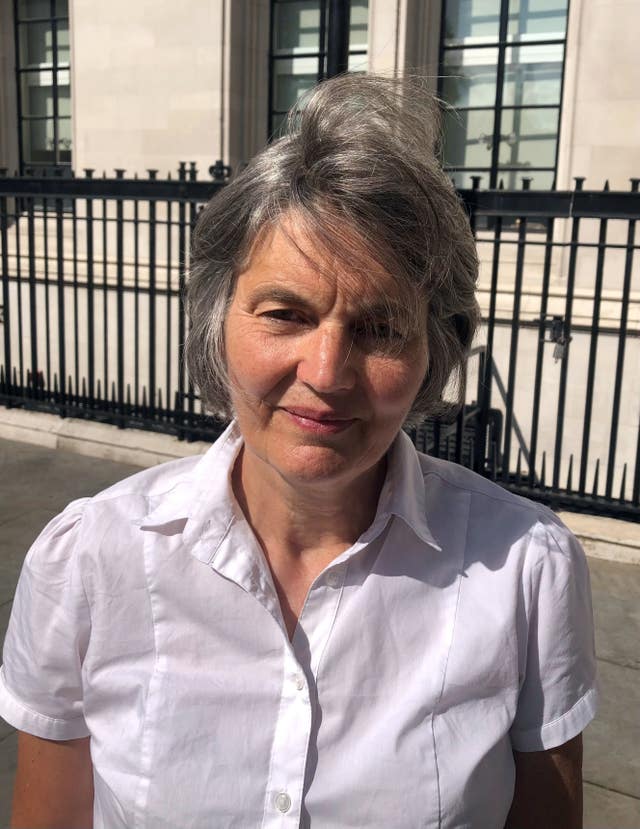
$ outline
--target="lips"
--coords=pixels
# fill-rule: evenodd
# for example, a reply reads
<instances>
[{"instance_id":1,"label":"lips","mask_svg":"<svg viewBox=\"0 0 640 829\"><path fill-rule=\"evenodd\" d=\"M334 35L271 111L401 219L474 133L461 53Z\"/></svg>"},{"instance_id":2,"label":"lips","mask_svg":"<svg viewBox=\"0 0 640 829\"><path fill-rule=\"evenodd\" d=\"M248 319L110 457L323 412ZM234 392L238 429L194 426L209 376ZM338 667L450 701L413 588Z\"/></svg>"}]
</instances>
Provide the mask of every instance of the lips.
<instances>
[{"instance_id":1,"label":"lips","mask_svg":"<svg viewBox=\"0 0 640 829\"><path fill-rule=\"evenodd\" d=\"M304 407L282 407L282 411L288 416L288 418L301 428L318 433L335 433L346 430L355 422L355 418L349 417L331 410L317 410Z\"/></svg>"}]
</instances>

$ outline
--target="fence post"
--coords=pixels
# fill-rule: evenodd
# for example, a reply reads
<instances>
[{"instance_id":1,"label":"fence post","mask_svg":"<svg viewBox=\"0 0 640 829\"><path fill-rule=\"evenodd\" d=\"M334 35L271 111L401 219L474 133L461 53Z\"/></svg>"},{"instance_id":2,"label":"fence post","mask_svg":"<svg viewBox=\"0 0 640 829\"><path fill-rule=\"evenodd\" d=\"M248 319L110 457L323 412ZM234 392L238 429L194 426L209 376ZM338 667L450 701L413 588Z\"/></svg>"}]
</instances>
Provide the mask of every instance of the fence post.
<instances>
[{"instance_id":1,"label":"fence post","mask_svg":"<svg viewBox=\"0 0 640 829\"><path fill-rule=\"evenodd\" d=\"M7 199L6 195L0 195L0 237L2 272L2 303L4 338L4 378L7 394L7 405L11 407L12 381L11 344L11 326L9 279L8 250L8 214ZM1 168L0 177L6 177L6 168Z\"/></svg>"},{"instance_id":2,"label":"fence post","mask_svg":"<svg viewBox=\"0 0 640 829\"><path fill-rule=\"evenodd\" d=\"M116 410L118 415L117 424L119 428L124 428L125 423L124 412L124 389L125 385L124 378L124 274L123 233L124 229L123 212L123 199L119 198L116 201L116 277L117 291L116 295L117 307L116 311L117 323L117 393ZM117 180L123 180L125 169L117 168L115 172Z\"/></svg>"}]
</instances>

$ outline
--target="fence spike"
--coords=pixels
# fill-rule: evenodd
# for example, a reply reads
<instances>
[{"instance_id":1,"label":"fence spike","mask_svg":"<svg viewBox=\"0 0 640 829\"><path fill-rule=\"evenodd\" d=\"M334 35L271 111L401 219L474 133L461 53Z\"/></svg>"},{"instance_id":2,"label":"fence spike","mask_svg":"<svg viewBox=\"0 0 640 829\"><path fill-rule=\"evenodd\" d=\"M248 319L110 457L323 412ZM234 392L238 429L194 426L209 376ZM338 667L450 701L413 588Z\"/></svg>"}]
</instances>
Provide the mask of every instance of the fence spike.
<instances>
[{"instance_id":1,"label":"fence spike","mask_svg":"<svg viewBox=\"0 0 640 829\"><path fill-rule=\"evenodd\" d=\"M627 463L624 463L620 491L620 496L619 500L624 502L625 498L626 481L627 469Z\"/></svg>"},{"instance_id":2,"label":"fence spike","mask_svg":"<svg viewBox=\"0 0 640 829\"><path fill-rule=\"evenodd\" d=\"M111 404L115 406L117 401L115 381L112 381L111 388Z\"/></svg>"},{"instance_id":3,"label":"fence spike","mask_svg":"<svg viewBox=\"0 0 640 829\"><path fill-rule=\"evenodd\" d=\"M518 450L516 469L516 481L519 485L521 482L521 467L522 451L520 447Z\"/></svg>"},{"instance_id":4,"label":"fence spike","mask_svg":"<svg viewBox=\"0 0 640 829\"><path fill-rule=\"evenodd\" d=\"M501 177L498 183L498 190L504 190L504 181Z\"/></svg>"},{"instance_id":5,"label":"fence spike","mask_svg":"<svg viewBox=\"0 0 640 829\"><path fill-rule=\"evenodd\" d=\"M592 492L593 496L597 496L598 487L599 479L599 474L600 460L599 457L596 461L596 465L594 477L594 481L593 488Z\"/></svg>"},{"instance_id":6,"label":"fence spike","mask_svg":"<svg viewBox=\"0 0 640 829\"><path fill-rule=\"evenodd\" d=\"M605 182L603 189L603 192L607 192L610 190L610 186L608 178Z\"/></svg>"},{"instance_id":7,"label":"fence spike","mask_svg":"<svg viewBox=\"0 0 640 829\"><path fill-rule=\"evenodd\" d=\"M631 191L634 192L638 192L640 184L640 178L635 178L635 177L630 179L631 187Z\"/></svg>"},{"instance_id":8,"label":"fence spike","mask_svg":"<svg viewBox=\"0 0 640 829\"><path fill-rule=\"evenodd\" d=\"M72 376L70 375L68 376L67 387L67 393L69 397L73 397L73 385Z\"/></svg>"},{"instance_id":9,"label":"fence spike","mask_svg":"<svg viewBox=\"0 0 640 829\"><path fill-rule=\"evenodd\" d=\"M162 393L161 389L157 389L157 409L161 410L162 408Z\"/></svg>"},{"instance_id":10,"label":"fence spike","mask_svg":"<svg viewBox=\"0 0 640 829\"><path fill-rule=\"evenodd\" d=\"M82 397L85 398L87 397L86 379L83 375L82 382Z\"/></svg>"},{"instance_id":11,"label":"fence spike","mask_svg":"<svg viewBox=\"0 0 640 829\"><path fill-rule=\"evenodd\" d=\"M129 408L131 405L131 388L130 383L127 383L126 388L126 403Z\"/></svg>"},{"instance_id":12,"label":"fence spike","mask_svg":"<svg viewBox=\"0 0 640 829\"><path fill-rule=\"evenodd\" d=\"M143 386L142 393L142 409L145 410L147 409L147 397L146 386Z\"/></svg>"},{"instance_id":13,"label":"fence spike","mask_svg":"<svg viewBox=\"0 0 640 829\"><path fill-rule=\"evenodd\" d=\"M567 480L567 490L570 491L572 490L572 483L573 463L574 459L573 457L573 453L570 453L569 466Z\"/></svg>"},{"instance_id":14,"label":"fence spike","mask_svg":"<svg viewBox=\"0 0 640 829\"><path fill-rule=\"evenodd\" d=\"M546 474L546 451L543 451L542 455L542 459L540 479L540 488L545 490L546 486L546 480L545 482Z\"/></svg>"},{"instance_id":15,"label":"fence spike","mask_svg":"<svg viewBox=\"0 0 640 829\"><path fill-rule=\"evenodd\" d=\"M57 395L59 391L57 373L54 373L53 380L53 385L54 395ZM14 385L15 383L15 375L14 377ZM15 373L15 368L14 371Z\"/></svg>"},{"instance_id":16,"label":"fence spike","mask_svg":"<svg viewBox=\"0 0 640 829\"><path fill-rule=\"evenodd\" d=\"M96 388L96 396L97 400L101 400L102 399L101 386L101 382L100 378L98 378Z\"/></svg>"}]
</instances>

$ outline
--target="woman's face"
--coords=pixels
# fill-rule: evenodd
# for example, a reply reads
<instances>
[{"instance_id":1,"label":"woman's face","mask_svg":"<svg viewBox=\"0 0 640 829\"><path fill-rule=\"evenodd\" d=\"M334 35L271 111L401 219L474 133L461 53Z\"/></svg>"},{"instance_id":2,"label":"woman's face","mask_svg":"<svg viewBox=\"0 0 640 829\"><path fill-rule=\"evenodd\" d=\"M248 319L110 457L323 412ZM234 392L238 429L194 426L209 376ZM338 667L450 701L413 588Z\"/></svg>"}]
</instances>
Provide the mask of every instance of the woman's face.
<instances>
[{"instance_id":1,"label":"woman's face","mask_svg":"<svg viewBox=\"0 0 640 829\"><path fill-rule=\"evenodd\" d=\"M292 220L287 221L288 236L277 227L255 247L248 267L238 278L225 326L225 342L232 401L245 444L245 465L263 472L273 471L294 486L350 484L376 469L404 421L427 371L426 331L422 329L399 347L397 337L380 302L387 293L397 293L393 279L373 261L369 278L351 274L343 262L329 261ZM378 325L378 338L371 336L371 316ZM414 308L422 321L426 318L425 308ZM306 258L292 240L305 251Z\"/></svg>"}]
</instances>

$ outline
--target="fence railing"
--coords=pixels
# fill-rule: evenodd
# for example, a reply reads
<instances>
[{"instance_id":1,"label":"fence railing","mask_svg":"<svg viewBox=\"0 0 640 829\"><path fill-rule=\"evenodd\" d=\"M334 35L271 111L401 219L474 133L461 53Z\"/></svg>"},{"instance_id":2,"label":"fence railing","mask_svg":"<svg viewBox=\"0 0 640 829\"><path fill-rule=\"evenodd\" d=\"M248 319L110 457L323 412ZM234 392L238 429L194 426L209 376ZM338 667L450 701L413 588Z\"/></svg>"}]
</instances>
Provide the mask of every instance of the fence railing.
<instances>
[{"instance_id":1,"label":"fence railing","mask_svg":"<svg viewBox=\"0 0 640 829\"><path fill-rule=\"evenodd\" d=\"M583 191L579 179L571 192L537 191L461 191L476 235L480 262L479 296L485 322L469 365L467 406L455 416L427 422L411 433L418 447L465 464L516 491L561 506L640 520L640 384L635 376L640 359L640 289L635 231L640 209L637 179L629 192ZM227 170L220 162L211 169L212 180L198 181L194 165L181 165L176 178L125 179L120 169L113 178L47 176L14 178L0 175L0 264L2 279L0 338L0 403L113 423L121 427L158 430L189 439L214 439L222 427L206 415L185 373L182 354L187 324L182 300L192 225L200 208L226 181Z\"/></svg>"}]
</instances>

